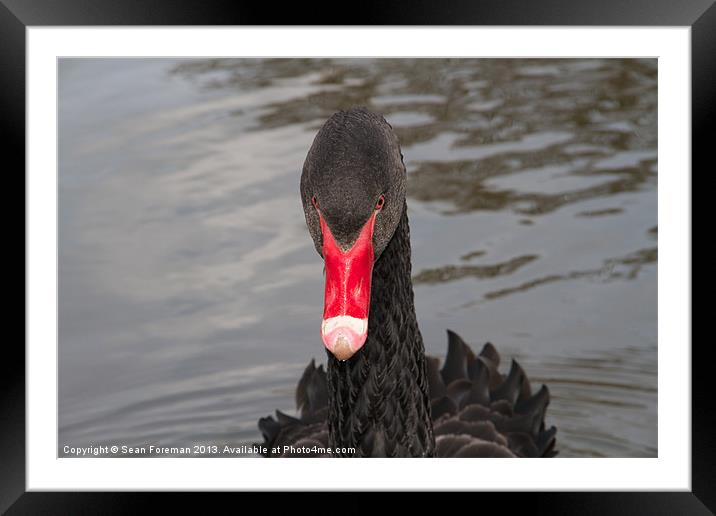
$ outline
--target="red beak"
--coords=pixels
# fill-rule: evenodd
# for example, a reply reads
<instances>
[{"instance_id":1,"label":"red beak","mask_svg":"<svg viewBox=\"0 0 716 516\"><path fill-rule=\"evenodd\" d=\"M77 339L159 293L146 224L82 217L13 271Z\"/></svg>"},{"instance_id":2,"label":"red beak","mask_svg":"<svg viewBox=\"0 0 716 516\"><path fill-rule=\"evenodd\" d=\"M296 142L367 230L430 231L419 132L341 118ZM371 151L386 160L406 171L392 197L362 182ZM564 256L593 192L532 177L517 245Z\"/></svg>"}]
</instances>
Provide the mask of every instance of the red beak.
<instances>
[{"instance_id":1,"label":"red beak","mask_svg":"<svg viewBox=\"0 0 716 516\"><path fill-rule=\"evenodd\" d=\"M322 339L326 348L340 360L346 360L355 354L363 345L367 337L371 282L374 256L372 239L376 213L375 211L364 226L352 247L345 252L337 243L323 217L319 212L323 241L323 253L325 264L325 292L323 320L321 330Z\"/></svg>"}]
</instances>

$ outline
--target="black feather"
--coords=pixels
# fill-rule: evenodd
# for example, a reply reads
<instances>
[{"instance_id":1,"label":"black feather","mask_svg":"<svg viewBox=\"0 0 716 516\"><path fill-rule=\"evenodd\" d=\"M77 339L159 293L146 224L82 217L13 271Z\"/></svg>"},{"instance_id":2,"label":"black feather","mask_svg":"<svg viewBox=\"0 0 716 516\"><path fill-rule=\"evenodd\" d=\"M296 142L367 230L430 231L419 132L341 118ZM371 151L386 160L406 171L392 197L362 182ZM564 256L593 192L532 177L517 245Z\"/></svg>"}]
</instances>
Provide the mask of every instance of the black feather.
<instances>
[{"instance_id":1,"label":"black feather","mask_svg":"<svg viewBox=\"0 0 716 516\"><path fill-rule=\"evenodd\" d=\"M514 404L520 394L525 377L524 372L519 364L514 359L513 361L508 376L500 385L491 392L491 398L493 401L504 400L511 404Z\"/></svg>"},{"instance_id":2,"label":"black feather","mask_svg":"<svg viewBox=\"0 0 716 516\"><path fill-rule=\"evenodd\" d=\"M441 371L443 382L448 385L455 380L459 379L463 379L467 377L468 352L469 348L459 336L450 330L447 330L448 338L448 350L444 365Z\"/></svg>"}]
</instances>

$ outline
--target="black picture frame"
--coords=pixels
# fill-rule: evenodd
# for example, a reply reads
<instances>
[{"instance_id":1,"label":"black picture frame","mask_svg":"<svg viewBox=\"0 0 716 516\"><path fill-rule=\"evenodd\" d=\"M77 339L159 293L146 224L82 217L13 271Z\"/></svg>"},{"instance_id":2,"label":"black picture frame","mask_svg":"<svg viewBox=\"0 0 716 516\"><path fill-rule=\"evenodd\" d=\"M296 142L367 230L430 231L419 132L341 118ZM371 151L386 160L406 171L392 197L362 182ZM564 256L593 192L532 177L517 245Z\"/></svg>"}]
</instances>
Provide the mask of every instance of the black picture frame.
<instances>
[{"instance_id":1,"label":"black picture frame","mask_svg":"<svg viewBox=\"0 0 716 516\"><path fill-rule=\"evenodd\" d=\"M347 12L345 5L314 6L301 3L278 5L273 3L216 1L126 0L0 0L0 132L6 176L19 181L24 205L25 179L19 180L25 168L25 30L28 26L69 25L346 25L349 18L351 25L425 25L690 26L692 51L692 168L706 172L707 153L716 140L716 7L713 0L693 0L674 2L663 0L537 0L530 2L515 0L465 0L450 2L364 2ZM709 340L692 345L692 492L480 494L482 504L503 504L508 496L511 504L526 504L532 513L625 514L709 514L716 510L716 425L710 371L714 364L707 359ZM158 498L164 503L167 494L85 493L25 493L25 352L19 340L6 338L3 347L0 381L0 511L9 514L109 514L135 512ZM9 202L18 193L5 195L6 227L18 227L16 212ZM360 496L349 504L351 513L371 510L371 503ZM25 223L22 225L23 253L4 253L25 264ZM314 504L318 497L306 494L302 503ZM271 496L270 506L277 501Z\"/></svg>"}]
</instances>

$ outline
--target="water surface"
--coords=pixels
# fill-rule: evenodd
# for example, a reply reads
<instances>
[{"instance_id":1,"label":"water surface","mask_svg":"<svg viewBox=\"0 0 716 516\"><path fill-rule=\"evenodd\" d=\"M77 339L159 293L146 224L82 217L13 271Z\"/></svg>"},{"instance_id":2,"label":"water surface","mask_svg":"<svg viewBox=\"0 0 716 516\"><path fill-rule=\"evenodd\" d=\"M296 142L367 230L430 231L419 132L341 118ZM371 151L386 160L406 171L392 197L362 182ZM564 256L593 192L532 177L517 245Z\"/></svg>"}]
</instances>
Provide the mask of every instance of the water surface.
<instances>
[{"instance_id":1,"label":"water surface","mask_svg":"<svg viewBox=\"0 0 716 516\"><path fill-rule=\"evenodd\" d=\"M288 59L270 60L62 59L59 70L59 447L97 444L186 446L260 441L256 420L278 408L293 415L293 391L304 366L313 357L326 362L318 331L322 309L322 264L305 227L298 191L301 166L317 129L333 111L361 104L383 113L399 135L408 170L408 196L417 313L428 352L443 357L448 327L476 346L491 340L507 360L517 358L534 381L548 383L552 396L547 423L557 425L560 456L636 457L657 455L657 60L578 59L556 60L391 60Z\"/></svg>"}]
</instances>

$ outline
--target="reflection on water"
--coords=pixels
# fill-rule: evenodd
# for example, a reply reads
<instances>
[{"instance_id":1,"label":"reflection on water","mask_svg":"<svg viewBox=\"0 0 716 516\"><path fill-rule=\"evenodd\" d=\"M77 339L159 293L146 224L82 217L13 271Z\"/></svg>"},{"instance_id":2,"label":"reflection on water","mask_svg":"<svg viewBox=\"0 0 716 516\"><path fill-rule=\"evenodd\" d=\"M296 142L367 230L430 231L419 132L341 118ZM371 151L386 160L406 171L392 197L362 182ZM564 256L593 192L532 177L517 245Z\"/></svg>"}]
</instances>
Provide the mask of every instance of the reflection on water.
<instances>
[{"instance_id":1,"label":"reflection on water","mask_svg":"<svg viewBox=\"0 0 716 516\"><path fill-rule=\"evenodd\" d=\"M322 307L322 265L305 228L297 190L301 166L316 130L333 111L362 104L383 113L400 136L407 167L417 311L428 351L443 357L448 327L476 345L492 340L505 356L515 356L535 380L548 383L553 396L549 423L558 425L561 456L655 456L657 452L657 219L656 60L577 59L561 60L356 60L344 59L148 60L80 60L60 61L59 106L59 445L85 446L89 444L168 445L244 443L259 439L256 420L277 408L293 414L293 388L309 358L325 359L318 332Z\"/></svg>"}]
</instances>

